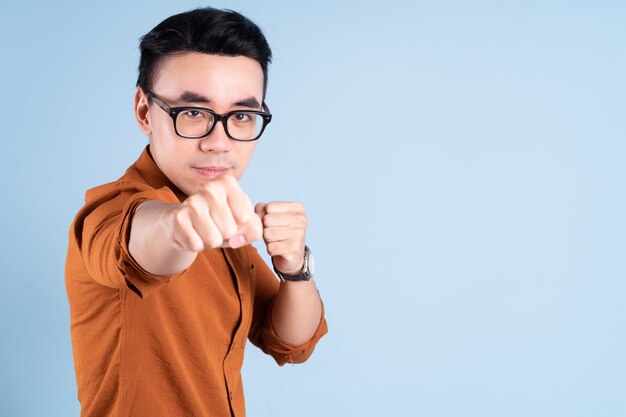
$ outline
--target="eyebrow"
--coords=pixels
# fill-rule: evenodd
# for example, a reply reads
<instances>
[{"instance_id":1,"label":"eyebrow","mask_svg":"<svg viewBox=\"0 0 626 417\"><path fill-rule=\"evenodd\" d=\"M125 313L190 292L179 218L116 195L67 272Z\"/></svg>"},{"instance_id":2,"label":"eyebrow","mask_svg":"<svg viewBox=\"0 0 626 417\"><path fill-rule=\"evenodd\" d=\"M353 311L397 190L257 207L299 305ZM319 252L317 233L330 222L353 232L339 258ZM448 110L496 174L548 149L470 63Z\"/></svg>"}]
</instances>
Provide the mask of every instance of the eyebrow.
<instances>
[{"instance_id":1,"label":"eyebrow","mask_svg":"<svg viewBox=\"0 0 626 417\"><path fill-rule=\"evenodd\" d=\"M241 106L245 107L256 108L254 109L261 107L261 106L257 100L253 97L249 97L249 98L234 103L235 106Z\"/></svg>"},{"instance_id":2,"label":"eyebrow","mask_svg":"<svg viewBox=\"0 0 626 417\"><path fill-rule=\"evenodd\" d=\"M198 103L211 103L210 99L202 95L192 91L184 91L178 98L177 102ZM234 106L241 106L256 109L262 106L260 104L255 97L250 97L233 103Z\"/></svg>"},{"instance_id":3,"label":"eyebrow","mask_svg":"<svg viewBox=\"0 0 626 417\"><path fill-rule=\"evenodd\" d=\"M202 103L207 103L211 102L211 100L197 93L190 91L185 91L179 96L177 101L179 102Z\"/></svg>"}]
</instances>

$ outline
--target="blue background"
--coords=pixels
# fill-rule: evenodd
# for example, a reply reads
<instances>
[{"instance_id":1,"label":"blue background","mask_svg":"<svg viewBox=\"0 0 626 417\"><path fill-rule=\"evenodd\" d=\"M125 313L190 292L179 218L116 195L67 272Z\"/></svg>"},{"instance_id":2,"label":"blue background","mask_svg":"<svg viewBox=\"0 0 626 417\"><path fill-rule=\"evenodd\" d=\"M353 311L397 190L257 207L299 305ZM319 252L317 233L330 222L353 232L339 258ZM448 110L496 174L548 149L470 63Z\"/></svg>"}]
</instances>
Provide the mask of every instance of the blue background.
<instances>
[{"instance_id":1,"label":"blue background","mask_svg":"<svg viewBox=\"0 0 626 417\"><path fill-rule=\"evenodd\" d=\"M234 8L261 25L274 51L267 99L275 115L242 182L253 201L294 200L305 202L310 220L308 240L318 259L318 285L326 304L330 331L307 364L281 367L254 348L247 349L244 373L249 416L538 416L626 416L626 232L625 161L626 153L626 3L618 1L389 1L381 2L214 2L213 6ZM2 289L0 293L0 416L78 416L63 270L68 227L88 188L118 178L146 144L131 112L140 37L167 16L207 3L190 1L4 2L0 5L1 168Z\"/></svg>"}]
</instances>

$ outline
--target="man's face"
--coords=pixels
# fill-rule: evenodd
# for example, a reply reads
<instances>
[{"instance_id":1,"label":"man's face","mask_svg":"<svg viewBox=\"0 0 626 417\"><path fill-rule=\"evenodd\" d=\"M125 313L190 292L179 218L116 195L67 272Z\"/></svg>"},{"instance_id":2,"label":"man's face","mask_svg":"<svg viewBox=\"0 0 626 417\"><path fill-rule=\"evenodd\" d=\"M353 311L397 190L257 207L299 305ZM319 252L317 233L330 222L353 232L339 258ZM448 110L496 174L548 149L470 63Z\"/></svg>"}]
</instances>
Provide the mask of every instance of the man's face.
<instances>
[{"instance_id":1,"label":"man's face","mask_svg":"<svg viewBox=\"0 0 626 417\"><path fill-rule=\"evenodd\" d=\"M260 64L251 58L241 56L228 57L191 52L165 58L157 67L152 88L152 92L171 107L191 106L208 108L220 114L235 110L260 110L263 97L263 74ZM209 181L225 174L239 179L245 170L256 146L256 142L242 142L231 140L226 134L222 122L218 122L208 136L198 139L186 139L176 135L172 118L154 103L148 106L142 130L150 136L150 151L161 171L181 190L189 196ZM136 109L143 104L139 91L136 100Z\"/></svg>"}]
</instances>

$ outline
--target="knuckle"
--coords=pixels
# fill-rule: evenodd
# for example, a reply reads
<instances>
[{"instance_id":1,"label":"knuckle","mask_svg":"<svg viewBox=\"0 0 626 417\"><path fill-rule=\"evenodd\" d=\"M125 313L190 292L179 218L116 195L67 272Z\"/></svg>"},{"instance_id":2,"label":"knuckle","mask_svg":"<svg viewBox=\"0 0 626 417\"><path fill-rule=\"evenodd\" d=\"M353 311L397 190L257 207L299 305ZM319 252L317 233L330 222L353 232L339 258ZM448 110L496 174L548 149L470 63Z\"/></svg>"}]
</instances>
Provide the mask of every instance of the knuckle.
<instances>
[{"instance_id":1,"label":"knuckle","mask_svg":"<svg viewBox=\"0 0 626 417\"><path fill-rule=\"evenodd\" d=\"M268 202L265 207L265 212L268 214L274 212L277 207L278 202Z\"/></svg>"},{"instance_id":2,"label":"knuckle","mask_svg":"<svg viewBox=\"0 0 626 417\"><path fill-rule=\"evenodd\" d=\"M203 250L205 247L204 243L201 241L190 242L190 249L195 252L199 252Z\"/></svg>"},{"instance_id":3,"label":"knuckle","mask_svg":"<svg viewBox=\"0 0 626 417\"><path fill-rule=\"evenodd\" d=\"M187 214L186 210L182 209L178 210L176 210L173 214L173 221L176 226L181 226L184 222L187 216Z\"/></svg>"},{"instance_id":4,"label":"knuckle","mask_svg":"<svg viewBox=\"0 0 626 417\"><path fill-rule=\"evenodd\" d=\"M247 207L236 207L232 208L232 213L236 220L242 224L245 224L250 222L252 218L255 214L254 212L247 209Z\"/></svg>"},{"instance_id":5,"label":"knuckle","mask_svg":"<svg viewBox=\"0 0 626 417\"><path fill-rule=\"evenodd\" d=\"M273 242L271 242L267 244L267 250L270 255L273 255L277 253L277 244Z\"/></svg>"},{"instance_id":6,"label":"knuckle","mask_svg":"<svg viewBox=\"0 0 626 417\"><path fill-rule=\"evenodd\" d=\"M217 185L219 178L218 180L210 181L202 185L200 192L210 192L215 189L216 183Z\"/></svg>"},{"instance_id":7,"label":"knuckle","mask_svg":"<svg viewBox=\"0 0 626 417\"><path fill-rule=\"evenodd\" d=\"M225 238L229 238L233 236L237 233L238 229L237 225L232 222L228 222L225 226L224 228L224 232Z\"/></svg>"},{"instance_id":8,"label":"knuckle","mask_svg":"<svg viewBox=\"0 0 626 417\"><path fill-rule=\"evenodd\" d=\"M220 177L223 179L224 183L230 186L237 186L238 184L237 180L232 176L228 175Z\"/></svg>"},{"instance_id":9,"label":"knuckle","mask_svg":"<svg viewBox=\"0 0 626 417\"><path fill-rule=\"evenodd\" d=\"M230 192L237 190L239 188L237 180L234 177L230 176L221 176L215 181L214 181L216 186L219 186L220 189L225 191Z\"/></svg>"},{"instance_id":10,"label":"knuckle","mask_svg":"<svg viewBox=\"0 0 626 417\"><path fill-rule=\"evenodd\" d=\"M221 235L215 234L210 234L206 240L205 243L208 247L212 248L216 248L220 246L224 241L223 237Z\"/></svg>"},{"instance_id":11,"label":"knuckle","mask_svg":"<svg viewBox=\"0 0 626 417\"><path fill-rule=\"evenodd\" d=\"M199 193L191 196L186 200L184 204L191 210L196 213L201 212L202 208L206 206L206 201L205 196L203 193Z\"/></svg>"},{"instance_id":12,"label":"knuckle","mask_svg":"<svg viewBox=\"0 0 626 417\"><path fill-rule=\"evenodd\" d=\"M202 192L200 192L190 196L186 199L184 204L188 205L189 206L193 206L197 205L202 198Z\"/></svg>"},{"instance_id":13,"label":"knuckle","mask_svg":"<svg viewBox=\"0 0 626 417\"><path fill-rule=\"evenodd\" d=\"M205 200L209 200L224 194L224 187L219 178L204 184L200 192L196 194L199 198L200 197Z\"/></svg>"}]
</instances>

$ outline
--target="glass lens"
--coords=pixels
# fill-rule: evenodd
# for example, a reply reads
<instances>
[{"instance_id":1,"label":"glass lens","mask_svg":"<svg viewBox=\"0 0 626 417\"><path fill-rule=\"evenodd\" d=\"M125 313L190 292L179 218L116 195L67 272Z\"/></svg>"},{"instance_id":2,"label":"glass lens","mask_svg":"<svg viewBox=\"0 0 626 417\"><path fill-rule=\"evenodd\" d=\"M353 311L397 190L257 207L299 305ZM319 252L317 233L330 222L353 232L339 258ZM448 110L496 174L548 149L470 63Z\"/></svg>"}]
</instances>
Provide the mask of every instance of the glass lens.
<instances>
[{"instance_id":1,"label":"glass lens","mask_svg":"<svg viewBox=\"0 0 626 417\"><path fill-rule=\"evenodd\" d=\"M244 112L231 114L227 123L228 128L228 132L234 139L247 140L256 139L260 134L263 127L263 117L257 114Z\"/></svg>"},{"instance_id":2,"label":"glass lens","mask_svg":"<svg viewBox=\"0 0 626 417\"><path fill-rule=\"evenodd\" d=\"M206 134L214 123L214 117L211 113L199 110L189 109L183 111L177 115L176 126L179 134L183 136L194 137L200 137Z\"/></svg>"}]
</instances>

